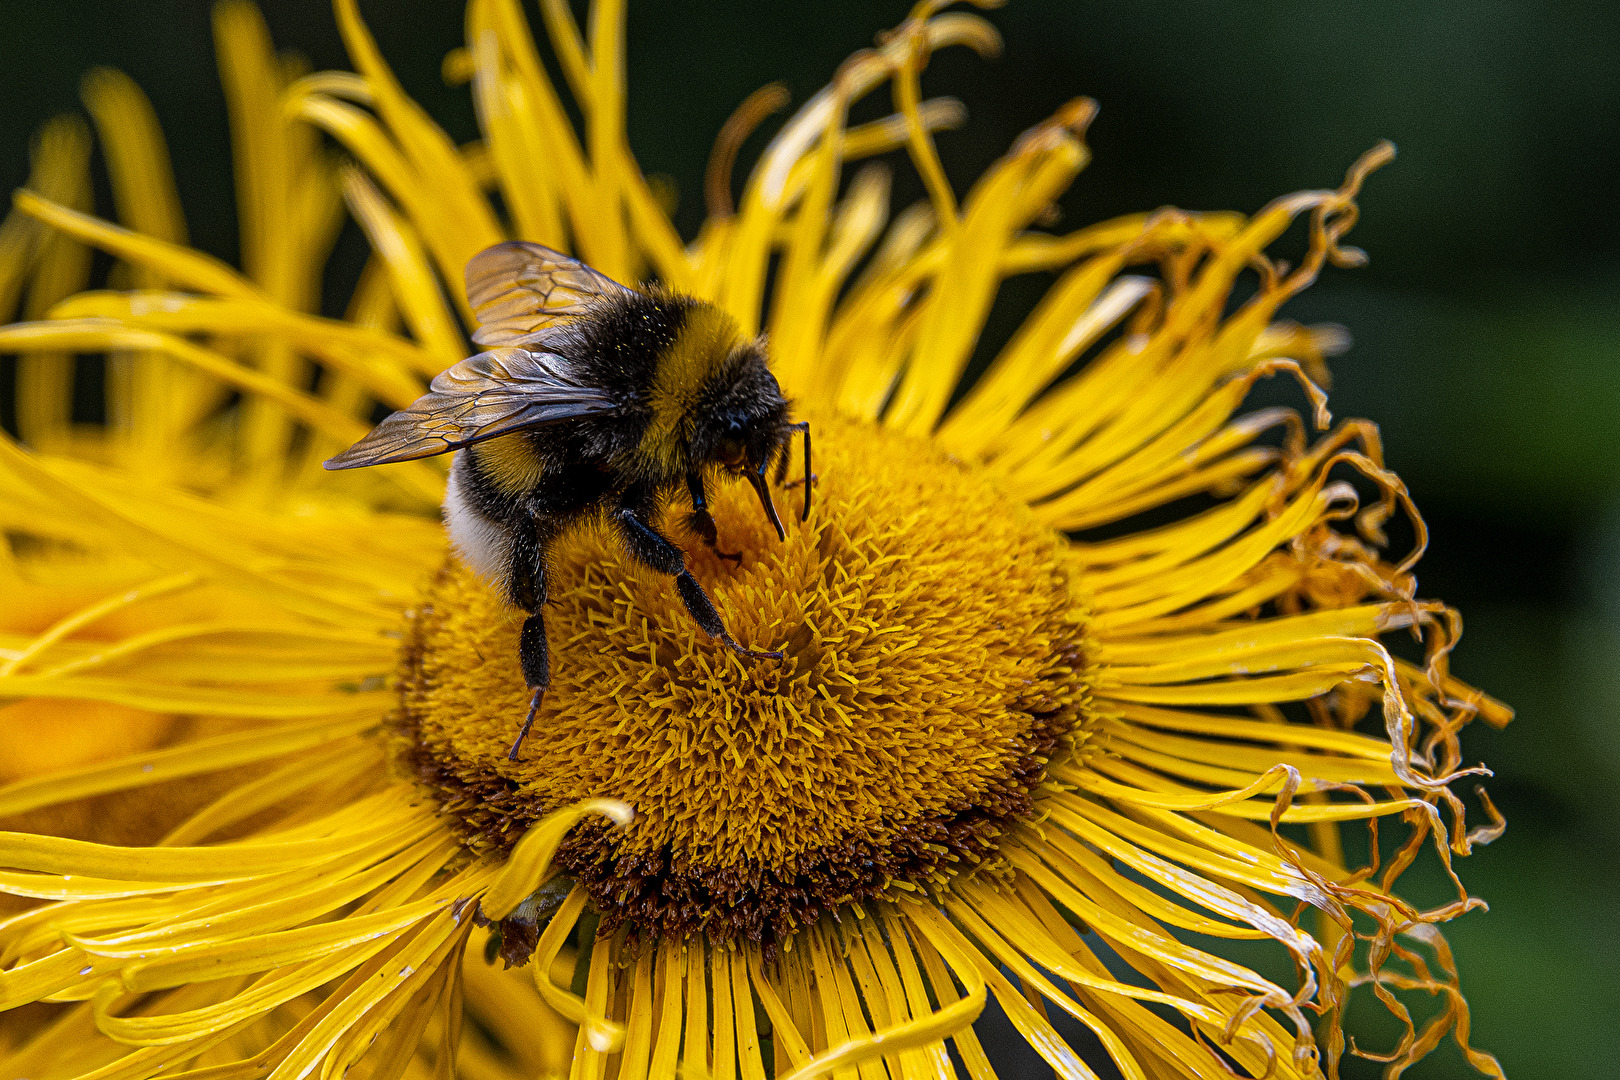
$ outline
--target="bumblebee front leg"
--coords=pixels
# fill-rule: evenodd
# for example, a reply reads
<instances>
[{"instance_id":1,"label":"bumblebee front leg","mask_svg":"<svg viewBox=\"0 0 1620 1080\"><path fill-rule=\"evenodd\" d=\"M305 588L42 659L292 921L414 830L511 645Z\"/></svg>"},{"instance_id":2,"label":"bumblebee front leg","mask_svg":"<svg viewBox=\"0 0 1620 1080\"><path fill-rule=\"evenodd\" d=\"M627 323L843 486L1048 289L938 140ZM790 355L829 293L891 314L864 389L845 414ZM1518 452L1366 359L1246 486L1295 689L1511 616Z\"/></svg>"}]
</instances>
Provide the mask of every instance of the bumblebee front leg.
<instances>
[{"instance_id":1,"label":"bumblebee front leg","mask_svg":"<svg viewBox=\"0 0 1620 1080\"><path fill-rule=\"evenodd\" d=\"M533 690L527 715L508 755L509 760L516 761L522 745L532 726L549 684L549 651L543 616L547 595L545 553L549 530L543 530L538 522L531 521L530 527L515 532L511 553L510 600L529 613L520 630L519 645L520 666L527 686Z\"/></svg>"},{"instance_id":2,"label":"bumblebee front leg","mask_svg":"<svg viewBox=\"0 0 1620 1080\"><path fill-rule=\"evenodd\" d=\"M754 650L741 646L728 632L718 612L702 587L685 567L683 552L644 520L646 507L637 507L634 500L627 499L614 514L615 523L628 550L634 557L656 571L672 575L683 603L698 625L710 636L719 639L737 653L754 659L782 659L782 652Z\"/></svg>"},{"instance_id":3,"label":"bumblebee front leg","mask_svg":"<svg viewBox=\"0 0 1620 1080\"><path fill-rule=\"evenodd\" d=\"M708 508L703 477L700 471L694 470L687 474L687 482L693 509L685 521L689 530L704 541L720 558L730 560L740 564L742 557L740 552L727 552L719 550L716 525Z\"/></svg>"}]
</instances>

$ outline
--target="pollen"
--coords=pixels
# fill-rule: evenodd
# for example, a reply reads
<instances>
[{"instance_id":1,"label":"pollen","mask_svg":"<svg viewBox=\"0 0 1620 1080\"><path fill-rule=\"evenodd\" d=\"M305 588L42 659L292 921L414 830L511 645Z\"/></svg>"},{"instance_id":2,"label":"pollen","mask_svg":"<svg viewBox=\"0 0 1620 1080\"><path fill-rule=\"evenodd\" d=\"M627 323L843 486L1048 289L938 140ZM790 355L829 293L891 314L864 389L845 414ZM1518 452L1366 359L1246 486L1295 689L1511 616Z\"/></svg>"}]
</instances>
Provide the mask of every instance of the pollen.
<instances>
[{"instance_id":1,"label":"pollen","mask_svg":"<svg viewBox=\"0 0 1620 1080\"><path fill-rule=\"evenodd\" d=\"M479 848L505 849L544 814L587 797L609 795L633 806L637 819L626 831L582 826L565 845L559 860L585 883L606 920L666 936L696 932L772 943L840 903L937 885L994 860L995 837L1031 813L1031 798L1054 751L1084 746L1087 724L1085 607L1063 538L998 489L990 475L925 442L854 421L817 417L816 511L780 544L745 484L722 483L713 502L722 549L742 552L740 566L687 539L688 561L743 644L785 652L783 660L742 661L691 622L670 579L638 565L606 529L586 525L555 547L546 612L555 676L521 761L505 757L529 700L516 659L521 617L464 564L448 561L411 614L399 684L398 753ZM661 524L675 537L682 507L670 506ZM777 501L794 506L802 492L780 487Z\"/></svg>"}]
</instances>

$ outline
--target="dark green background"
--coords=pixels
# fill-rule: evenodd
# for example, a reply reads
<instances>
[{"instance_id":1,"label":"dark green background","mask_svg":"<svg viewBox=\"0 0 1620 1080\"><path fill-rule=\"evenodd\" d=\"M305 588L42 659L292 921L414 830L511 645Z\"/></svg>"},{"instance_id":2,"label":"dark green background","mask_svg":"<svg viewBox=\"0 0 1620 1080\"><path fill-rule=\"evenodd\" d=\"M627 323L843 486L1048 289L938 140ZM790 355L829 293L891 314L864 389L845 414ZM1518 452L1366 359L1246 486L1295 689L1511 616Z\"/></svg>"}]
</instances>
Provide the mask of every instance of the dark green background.
<instances>
[{"instance_id":1,"label":"dark green background","mask_svg":"<svg viewBox=\"0 0 1620 1080\"><path fill-rule=\"evenodd\" d=\"M1334 412L1379 421L1393 466L1408 480L1435 533L1421 572L1422 592L1460 606L1470 628L1455 669L1520 709L1508 731L1472 730L1464 747L1497 770L1490 789L1511 820L1506 837L1461 865L1470 888L1493 906L1449 926L1474 1012L1475 1039L1520 1079L1607 1075L1620 1068L1620 937L1616 917L1620 750L1620 507L1616 463L1620 440L1620 233L1620 6L1593 0L1558 3L1259 2L1122 4L1025 0L991 15L1009 46L997 63L957 51L937 58L924 89L965 99L971 123L939 141L960 190L1020 132L1076 93L1097 97L1103 108L1089 139L1097 157L1065 200L1065 226L1164 204L1252 211L1288 190L1335 185L1349 161L1381 137L1398 143L1400 159L1369 181L1353 241L1373 256L1368 269L1330 272L1287 313L1348 324L1357 344L1335 364ZM0 4L0 181L23 180L29 132L48 115L75 108L78 75L99 62L124 68L150 93L167 130L194 241L227 259L236 251L224 108L213 67L208 5L205 1L6 3ZM905 15L902 2L682 3L632 5L630 137L647 171L672 176L683 196L679 223L691 235L706 147L733 105L759 84L783 78L800 102L853 50ZM440 58L461 37L458 3L366 0L362 8L405 84L460 139L474 136L469 101L438 79ZM324 67L347 66L327 7L318 0L270 0L265 10L277 41ZM1457 1055L1444 1049L1408 1075L1432 1078L1466 1074ZM353 246L334 272L334 298L357 265ZM1033 300L1042 283L1012 282L1011 296Z\"/></svg>"}]
</instances>

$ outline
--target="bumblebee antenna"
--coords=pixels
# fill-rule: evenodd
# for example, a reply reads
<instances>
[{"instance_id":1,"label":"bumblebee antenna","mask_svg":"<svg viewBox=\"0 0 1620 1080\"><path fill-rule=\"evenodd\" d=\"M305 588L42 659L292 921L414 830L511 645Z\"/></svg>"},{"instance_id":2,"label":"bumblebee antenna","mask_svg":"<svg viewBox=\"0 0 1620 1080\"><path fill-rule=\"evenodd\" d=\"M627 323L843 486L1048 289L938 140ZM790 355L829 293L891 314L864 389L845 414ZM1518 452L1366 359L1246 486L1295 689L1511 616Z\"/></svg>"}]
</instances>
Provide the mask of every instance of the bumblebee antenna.
<instances>
[{"instance_id":1,"label":"bumblebee antenna","mask_svg":"<svg viewBox=\"0 0 1620 1080\"><path fill-rule=\"evenodd\" d=\"M768 459L746 475L754 488L771 523L775 528L781 541L785 541L785 531L772 500L765 477L765 472L768 465Z\"/></svg>"},{"instance_id":2,"label":"bumblebee antenna","mask_svg":"<svg viewBox=\"0 0 1620 1080\"><path fill-rule=\"evenodd\" d=\"M811 505L811 496L812 464L810 421L801 421L793 426L804 433L804 470L803 474L804 492L801 521L807 521L810 513Z\"/></svg>"}]
</instances>

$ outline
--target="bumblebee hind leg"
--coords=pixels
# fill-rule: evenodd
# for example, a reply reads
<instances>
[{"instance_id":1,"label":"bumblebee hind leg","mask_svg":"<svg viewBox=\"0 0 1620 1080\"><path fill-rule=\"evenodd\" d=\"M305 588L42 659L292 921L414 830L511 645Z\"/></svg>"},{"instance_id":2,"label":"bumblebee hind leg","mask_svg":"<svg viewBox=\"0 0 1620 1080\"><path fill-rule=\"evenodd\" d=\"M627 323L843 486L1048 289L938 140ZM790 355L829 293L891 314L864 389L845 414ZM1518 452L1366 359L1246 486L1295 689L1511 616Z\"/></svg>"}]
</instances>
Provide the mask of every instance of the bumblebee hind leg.
<instances>
[{"instance_id":1,"label":"bumblebee hind leg","mask_svg":"<svg viewBox=\"0 0 1620 1080\"><path fill-rule=\"evenodd\" d=\"M532 520L530 526L519 532L512 547L511 557L510 600L529 613L522 626L519 638L519 661L526 685L533 690L526 718L508 754L508 760L516 761L524 741L532 727L550 682L548 642L543 619L543 609L547 599L545 553L551 530Z\"/></svg>"},{"instance_id":2,"label":"bumblebee hind leg","mask_svg":"<svg viewBox=\"0 0 1620 1080\"><path fill-rule=\"evenodd\" d=\"M632 556L654 570L672 575L684 605L700 627L709 635L720 640L735 652L753 659L782 659L782 652L754 650L742 646L730 635L713 603L701 586L686 568L682 552L644 520L649 499L636 499L627 495L614 515L614 521L627 548Z\"/></svg>"},{"instance_id":3,"label":"bumblebee hind leg","mask_svg":"<svg viewBox=\"0 0 1620 1080\"><path fill-rule=\"evenodd\" d=\"M520 730L508 754L508 760L516 761L524 741L530 731L549 685L549 652L542 614L537 612L527 617L520 632L519 658L526 684L533 689L528 712Z\"/></svg>"}]
</instances>

